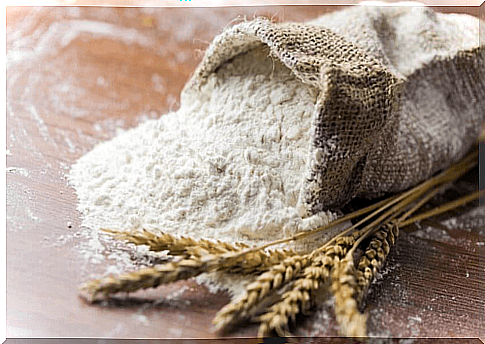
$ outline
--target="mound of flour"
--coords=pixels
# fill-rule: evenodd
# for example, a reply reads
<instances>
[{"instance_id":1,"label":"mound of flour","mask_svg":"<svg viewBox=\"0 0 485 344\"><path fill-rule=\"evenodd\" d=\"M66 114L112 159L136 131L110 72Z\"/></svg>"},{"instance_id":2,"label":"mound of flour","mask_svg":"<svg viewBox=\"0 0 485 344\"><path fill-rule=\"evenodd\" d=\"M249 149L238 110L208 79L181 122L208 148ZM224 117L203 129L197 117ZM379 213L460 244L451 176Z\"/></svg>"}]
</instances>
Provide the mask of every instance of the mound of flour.
<instances>
[{"instance_id":1,"label":"mound of flour","mask_svg":"<svg viewBox=\"0 0 485 344\"><path fill-rule=\"evenodd\" d=\"M78 210L83 214L83 225L95 231L102 227L123 230L149 229L154 232L158 230L174 234L252 243L277 239L299 231L322 225L333 219L333 215L327 212L303 219L298 210L299 196L306 168L311 134L312 115L317 95L317 90L300 82L285 66L269 57L267 48L258 47L231 60L214 73L196 96L183 94L181 109L146 122L135 128L121 133L110 141L100 144L76 162L70 172L70 182L75 187L79 200Z\"/></svg>"}]
</instances>

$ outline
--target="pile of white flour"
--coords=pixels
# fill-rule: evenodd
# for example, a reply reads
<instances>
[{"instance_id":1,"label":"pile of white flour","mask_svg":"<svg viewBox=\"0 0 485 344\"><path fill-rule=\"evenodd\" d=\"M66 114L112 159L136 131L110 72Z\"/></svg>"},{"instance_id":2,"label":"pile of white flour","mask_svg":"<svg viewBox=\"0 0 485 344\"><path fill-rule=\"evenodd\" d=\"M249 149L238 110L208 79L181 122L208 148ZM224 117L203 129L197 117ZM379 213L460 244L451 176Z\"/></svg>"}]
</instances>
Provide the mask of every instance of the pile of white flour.
<instances>
[{"instance_id":1,"label":"pile of white flour","mask_svg":"<svg viewBox=\"0 0 485 344\"><path fill-rule=\"evenodd\" d=\"M317 90L300 82L285 66L269 57L267 48L260 47L238 56L227 63L212 75L197 97L182 96L182 107L177 111L146 122L138 127L121 133L111 141L100 144L78 161L70 172L70 182L75 187L79 200L78 210L83 214L83 225L96 232L100 227L129 231L143 228L199 238L219 239L230 242L241 241L252 243L277 239L305 229L325 224L334 217L329 213L323 213L303 220L298 211L299 196L306 169L311 133L312 116L317 94Z\"/></svg>"}]
</instances>

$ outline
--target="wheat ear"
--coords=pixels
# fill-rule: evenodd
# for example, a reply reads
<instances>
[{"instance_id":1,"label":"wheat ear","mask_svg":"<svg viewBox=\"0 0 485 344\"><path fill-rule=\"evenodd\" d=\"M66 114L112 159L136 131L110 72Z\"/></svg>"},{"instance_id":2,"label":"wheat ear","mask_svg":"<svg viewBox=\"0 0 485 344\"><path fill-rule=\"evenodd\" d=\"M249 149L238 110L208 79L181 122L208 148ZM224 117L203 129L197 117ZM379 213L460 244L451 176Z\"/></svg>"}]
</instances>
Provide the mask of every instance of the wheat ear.
<instances>
[{"instance_id":1,"label":"wheat ear","mask_svg":"<svg viewBox=\"0 0 485 344\"><path fill-rule=\"evenodd\" d=\"M291 257L298 257L294 251L283 251L279 250L268 252L260 251L250 252L245 255L239 255L238 251L221 254L212 254L199 247L193 246L190 251L192 255L181 260L117 276L111 276L104 278L90 281L81 286L80 290L90 295L89 299L94 300L99 293L104 297L121 292L132 292L142 289L155 288L162 284L167 284L180 280L195 277L203 273L217 271L222 271L234 273L252 273L263 269L284 259L290 259ZM296 258L295 264L296 268L299 264ZM290 274L290 267L288 267L287 275Z\"/></svg>"},{"instance_id":2,"label":"wheat ear","mask_svg":"<svg viewBox=\"0 0 485 344\"><path fill-rule=\"evenodd\" d=\"M355 297L357 302L360 304L364 297L371 282L383 265L389 253L391 248L394 244L396 239L399 234L399 229L397 222L393 221L392 223L387 224L374 234L363 256L359 260L357 264L357 288Z\"/></svg>"},{"instance_id":3,"label":"wheat ear","mask_svg":"<svg viewBox=\"0 0 485 344\"><path fill-rule=\"evenodd\" d=\"M300 276L293 283L290 290L284 293L279 301L272 305L266 313L257 318L260 323L258 334L260 338L271 335L273 331L282 336L289 336L288 324L290 320L294 322L297 314L305 312L310 306L310 301L313 294L325 284L329 277L330 273L335 261L344 257L349 249L355 242L354 235L347 236L339 238L334 245L319 249L314 251L309 257L311 263L302 272Z\"/></svg>"},{"instance_id":4,"label":"wheat ear","mask_svg":"<svg viewBox=\"0 0 485 344\"><path fill-rule=\"evenodd\" d=\"M332 283L330 288L335 298L335 311L337 323L339 324L341 333L346 336L364 338L366 337L366 315L359 312L357 302L355 297L358 290L357 282L355 277L356 273L352 257L347 254L347 257L340 261L336 261L331 274Z\"/></svg>"},{"instance_id":5,"label":"wheat ear","mask_svg":"<svg viewBox=\"0 0 485 344\"><path fill-rule=\"evenodd\" d=\"M381 227L373 236L363 255L359 260L357 264L357 270L358 290L356 294L356 301L360 304L365 296L368 288L373 279L384 263L387 257L399 234L399 226L403 221L431 199L440 191L444 189L445 185L431 191L409 210L405 213L397 220L393 220Z\"/></svg>"},{"instance_id":6,"label":"wheat ear","mask_svg":"<svg viewBox=\"0 0 485 344\"><path fill-rule=\"evenodd\" d=\"M168 251L168 254L173 256L188 255L193 254L193 252L188 252L189 249L195 247L201 248L206 251L212 254L217 254L238 251L242 249L249 248L249 246L243 243L236 243L233 245L220 241L214 241L203 239L196 240L192 238L183 236L177 237L173 235L163 232L156 234L144 229L140 232L128 232L106 229L101 230L107 233L113 235L116 239L121 240L138 245L147 245L151 251L157 252L164 251Z\"/></svg>"},{"instance_id":7,"label":"wheat ear","mask_svg":"<svg viewBox=\"0 0 485 344\"><path fill-rule=\"evenodd\" d=\"M247 318L253 313L255 308L270 293L278 289L281 285L286 284L297 276L301 270L310 264L307 256L295 255L288 258L278 264L273 266L261 275L257 277L255 281L246 287L244 294L221 309L216 315L213 322L217 331L226 331L230 326L239 321Z\"/></svg>"},{"instance_id":8,"label":"wheat ear","mask_svg":"<svg viewBox=\"0 0 485 344\"><path fill-rule=\"evenodd\" d=\"M240 252L250 247L246 244L238 242L231 244L220 241L214 241L203 239L196 240L192 238L181 236L179 237L166 233L155 234L144 229L142 232L126 232L113 230L103 229L103 231L112 235L117 239L122 240L138 245L147 245L152 252L168 251L168 255L189 257L192 256L201 257L200 253L207 254L218 255L233 252ZM293 256L297 254L294 250L287 249L283 250L250 250L244 255L244 259L239 259L239 264L227 272L234 273L242 273L247 274L265 271L271 266L276 264L290 256Z\"/></svg>"},{"instance_id":9,"label":"wheat ear","mask_svg":"<svg viewBox=\"0 0 485 344\"><path fill-rule=\"evenodd\" d=\"M87 293L87 299L92 302L100 293L104 297L121 292L134 292L141 289L155 288L160 285L174 282L183 279L194 277L206 271L207 267L200 259L194 258L180 261L181 262L172 262L154 267L146 268L133 272L127 273L117 276L110 276L101 279L91 280L80 287L81 291Z\"/></svg>"}]
</instances>

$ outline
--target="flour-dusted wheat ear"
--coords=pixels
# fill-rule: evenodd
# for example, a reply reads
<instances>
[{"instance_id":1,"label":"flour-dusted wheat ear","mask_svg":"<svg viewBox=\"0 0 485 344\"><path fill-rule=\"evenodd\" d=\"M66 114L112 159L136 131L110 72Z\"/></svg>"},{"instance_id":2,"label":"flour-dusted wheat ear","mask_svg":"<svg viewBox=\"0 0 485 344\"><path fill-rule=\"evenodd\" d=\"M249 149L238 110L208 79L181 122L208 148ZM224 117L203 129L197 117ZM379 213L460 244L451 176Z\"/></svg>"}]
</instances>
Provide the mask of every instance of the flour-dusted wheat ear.
<instances>
[{"instance_id":1,"label":"flour-dusted wheat ear","mask_svg":"<svg viewBox=\"0 0 485 344\"><path fill-rule=\"evenodd\" d=\"M273 291L277 290L281 285L289 282L299 275L300 271L309 265L309 261L307 257L299 255L288 257L288 258L278 264L273 266L267 271L261 275L252 283L246 287L244 294L226 306L218 312L213 322L217 330L227 330L230 326L239 321L247 318L258 304L269 294Z\"/></svg>"},{"instance_id":2,"label":"flour-dusted wheat ear","mask_svg":"<svg viewBox=\"0 0 485 344\"><path fill-rule=\"evenodd\" d=\"M399 234L399 226L397 222L394 221L383 226L379 231L375 233L366 249L364 255L359 260L357 264L357 284L356 301L360 304L365 296L365 295L370 284L383 265L389 253L391 248L394 244L396 239Z\"/></svg>"},{"instance_id":3,"label":"flour-dusted wheat ear","mask_svg":"<svg viewBox=\"0 0 485 344\"><path fill-rule=\"evenodd\" d=\"M156 234L144 229L140 232L127 232L104 229L103 231L113 235L118 239L137 245L147 245L151 251L159 252L168 250L168 254L176 256L183 255L194 254L194 251L189 252L192 247L202 248L209 253L216 254L236 251L249 247L243 243L236 243L232 245L228 243L217 240L212 241L204 239L197 239L199 240L184 236L179 237L163 232Z\"/></svg>"},{"instance_id":4,"label":"flour-dusted wheat ear","mask_svg":"<svg viewBox=\"0 0 485 344\"><path fill-rule=\"evenodd\" d=\"M330 288L335 298L335 303L334 307L335 311L336 319L340 327L340 331L342 335L361 338L366 337L366 315L359 312L357 302L355 298L357 290L357 283L355 275L356 274L354 264L352 258L346 258L340 261L336 261L331 274L332 283Z\"/></svg>"}]
</instances>

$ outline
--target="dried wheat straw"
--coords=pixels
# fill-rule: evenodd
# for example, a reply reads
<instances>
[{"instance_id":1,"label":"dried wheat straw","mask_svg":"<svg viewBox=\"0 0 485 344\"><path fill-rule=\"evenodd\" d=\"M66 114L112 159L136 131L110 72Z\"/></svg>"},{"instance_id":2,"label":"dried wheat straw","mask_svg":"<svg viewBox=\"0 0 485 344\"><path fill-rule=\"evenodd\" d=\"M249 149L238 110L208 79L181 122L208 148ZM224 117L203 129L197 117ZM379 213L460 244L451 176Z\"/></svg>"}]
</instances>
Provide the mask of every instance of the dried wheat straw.
<instances>
[{"instance_id":1,"label":"dried wheat straw","mask_svg":"<svg viewBox=\"0 0 485 344\"><path fill-rule=\"evenodd\" d=\"M435 216L448 211L455 209L481 197L485 194L485 190L480 190L468 195L463 197L457 200L449 202L444 205L435 208L425 213L416 216L410 219L401 222L400 225L403 227L410 224L430 217Z\"/></svg>"}]
</instances>

